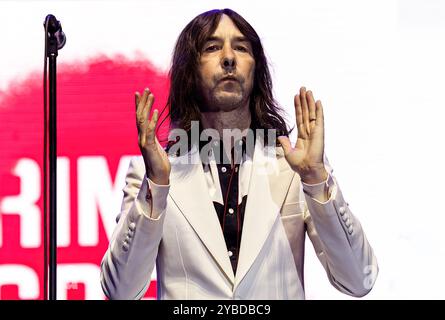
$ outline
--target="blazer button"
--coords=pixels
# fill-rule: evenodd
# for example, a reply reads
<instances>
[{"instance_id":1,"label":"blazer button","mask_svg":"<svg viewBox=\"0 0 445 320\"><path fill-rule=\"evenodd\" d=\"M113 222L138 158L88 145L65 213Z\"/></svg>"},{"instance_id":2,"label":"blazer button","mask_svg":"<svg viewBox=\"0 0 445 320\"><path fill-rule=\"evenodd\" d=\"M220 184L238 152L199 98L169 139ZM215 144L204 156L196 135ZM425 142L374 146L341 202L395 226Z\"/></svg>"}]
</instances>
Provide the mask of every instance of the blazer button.
<instances>
[{"instance_id":1,"label":"blazer button","mask_svg":"<svg viewBox=\"0 0 445 320\"><path fill-rule=\"evenodd\" d=\"M349 218L345 221L345 225L349 228L351 226L351 222Z\"/></svg>"},{"instance_id":2,"label":"blazer button","mask_svg":"<svg viewBox=\"0 0 445 320\"><path fill-rule=\"evenodd\" d=\"M352 225L351 225L348 230L349 235L352 235L353 231L353 229Z\"/></svg>"},{"instance_id":3,"label":"blazer button","mask_svg":"<svg viewBox=\"0 0 445 320\"><path fill-rule=\"evenodd\" d=\"M137 225L133 222L132 221L129 225L129 229L133 231L135 230L136 226Z\"/></svg>"},{"instance_id":4,"label":"blazer button","mask_svg":"<svg viewBox=\"0 0 445 320\"><path fill-rule=\"evenodd\" d=\"M342 207L339 207L339 212L342 217L346 212L346 208L344 206L340 206Z\"/></svg>"},{"instance_id":5,"label":"blazer button","mask_svg":"<svg viewBox=\"0 0 445 320\"><path fill-rule=\"evenodd\" d=\"M122 247L122 248L126 253L129 249L129 244L125 241L124 240Z\"/></svg>"}]
</instances>

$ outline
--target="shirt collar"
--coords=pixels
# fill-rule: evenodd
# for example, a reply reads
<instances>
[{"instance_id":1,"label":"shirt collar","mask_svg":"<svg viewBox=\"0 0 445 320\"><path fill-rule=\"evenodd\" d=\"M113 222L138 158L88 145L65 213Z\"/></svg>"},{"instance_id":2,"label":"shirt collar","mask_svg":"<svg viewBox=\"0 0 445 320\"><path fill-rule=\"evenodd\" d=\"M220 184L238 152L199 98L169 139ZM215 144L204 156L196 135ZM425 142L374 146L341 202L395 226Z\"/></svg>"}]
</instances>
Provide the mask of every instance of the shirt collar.
<instances>
[{"instance_id":1,"label":"shirt collar","mask_svg":"<svg viewBox=\"0 0 445 320\"><path fill-rule=\"evenodd\" d=\"M228 159L226 154L224 150L223 140L203 135L203 140L199 140L199 150L201 158L203 164L208 164L211 158L215 159L217 165L222 164L231 164L231 159ZM256 140L256 130L251 123L250 130L253 134L252 141L249 145L248 137L244 136L240 139L236 140L231 150L231 156L235 164L240 164L247 155L253 158L253 153Z\"/></svg>"}]
</instances>

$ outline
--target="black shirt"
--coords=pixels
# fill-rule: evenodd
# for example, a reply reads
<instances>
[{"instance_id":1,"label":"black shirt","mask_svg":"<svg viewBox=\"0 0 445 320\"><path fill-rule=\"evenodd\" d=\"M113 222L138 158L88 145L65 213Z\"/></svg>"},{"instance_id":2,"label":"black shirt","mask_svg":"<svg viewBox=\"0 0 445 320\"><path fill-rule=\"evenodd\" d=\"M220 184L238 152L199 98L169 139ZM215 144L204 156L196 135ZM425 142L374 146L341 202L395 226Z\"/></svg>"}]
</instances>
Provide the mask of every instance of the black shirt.
<instances>
[{"instance_id":1,"label":"black shirt","mask_svg":"<svg viewBox=\"0 0 445 320\"><path fill-rule=\"evenodd\" d=\"M244 195L239 202L239 175L241 159L246 153L246 137L241 140L236 141L231 153L231 159L227 159L227 156L224 151L222 140L216 140L212 141L212 150L215 156L223 202L223 204L215 201L213 202L221 227L226 244L234 275L236 272L239 254L245 209L248 195ZM200 150L202 150L203 145L209 143L206 141L200 143ZM202 165L206 166L209 160L204 160ZM222 158L225 161L217 161Z\"/></svg>"}]
</instances>

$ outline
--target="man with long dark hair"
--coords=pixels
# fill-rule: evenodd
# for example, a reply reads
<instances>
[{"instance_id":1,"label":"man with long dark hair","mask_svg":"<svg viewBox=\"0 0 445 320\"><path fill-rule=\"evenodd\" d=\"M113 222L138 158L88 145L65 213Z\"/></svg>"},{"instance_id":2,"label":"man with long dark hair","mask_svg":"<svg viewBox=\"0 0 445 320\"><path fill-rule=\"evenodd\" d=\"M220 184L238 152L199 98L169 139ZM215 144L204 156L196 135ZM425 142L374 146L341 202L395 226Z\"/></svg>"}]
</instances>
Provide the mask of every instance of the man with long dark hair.
<instances>
[{"instance_id":1,"label":"man with long dark hair","mask_svg":"<svg viewBox=\"0 0 445 320\"><path fill-rule=\"evenodd\" d=\"M324 154L324 122L321 102L315 100L312 92L302 87L294 99L298 134L297 142L293 147L288 137L289 130L273 97L271 79L260 39L248 22L231 9L203 12L187 25L177 40L170 75L171 84L168 102L172 135L177 137L167 148L162 148L155 134L159 115L156 109L149 118L154 97L148 88L142 94L136 93L136 115L139 144L142 156L132 159L127 176L122 207L117 226L101 265L101 284L106 295L112 299L139 299L146 293L156 262L159 299L304 299L304 239L307 232L331 283L342 292L354 296L363 296L371 290L377 274L377 262L359 222L350 211Z\"/></svg>"}]
</instances>

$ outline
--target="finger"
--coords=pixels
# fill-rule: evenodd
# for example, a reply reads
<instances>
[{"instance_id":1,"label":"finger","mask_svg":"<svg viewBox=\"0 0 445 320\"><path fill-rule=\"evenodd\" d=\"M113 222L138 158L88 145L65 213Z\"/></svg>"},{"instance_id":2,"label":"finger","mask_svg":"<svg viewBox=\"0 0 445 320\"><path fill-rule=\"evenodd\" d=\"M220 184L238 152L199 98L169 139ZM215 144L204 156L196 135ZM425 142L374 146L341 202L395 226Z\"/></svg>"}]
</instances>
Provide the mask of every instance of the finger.
<instances>
[{"instance_id":1,"label":"finger","mask_svg":"<svg viewBox=\"0 0 445 320\"><path fill-rule=\"evenodd\" d=\"M137 113L138 106L140 99L140 94L137 90L137 92L135 92L135 105L136 111Z\"/></svg>"},{"instance_id":2,"label":"finger","mask_svg":"<svg viewBox=\"0 0 445 320\"><path fill-rule=\"evenodd\" d=\"M137 125L138 131L140 134L140 141L141 145L144 145L146 141L145 139L146 137L146 133L148 126L148 114L149 110L147 107L147 103L149 102L151 93L149 89L145 87L142 97L138 99L137 114ZM152 100L151 103L152 105Z\"/></svg>"},{"instance_id":3,"label":"finger","mask_svg":"<svg viewBox=\"0 0 445 320\"><path fill-rule=\"evenodd\" d=\"M143 111L143 112L145 119L148 119L149 114L150 116L150 111L152 106L154 102L154 95L149 91L147 91L147 98L144 104Z\"/></svg>"},{"instance_id":4,"label":"finger","mask_svg":"<svg viewBox=\"0 0 445 320\"><path fill-rule=\"evenodd\" d=\"M142 128L143 132L146 134L150 124L149 117L150 111L154 101L154 96L151 92L147 91L147 98L144 105L141 113L140 116L142 120L143 127Z\"/></svg>"},{"instance_id":5,"label":"finger","mask_svg":"<svg viewBox=\"0 0 445 320\"><path fill-rule=\"evenodd\" d=\"M299 94L296 94L294 98L295 112L297 125L298 135L299 133L300 137L303 132L303 120L302 111Z\"/></svg>"},{"instance_id":6,"label":"finger","mask_svg":"<svg viewBox=\"0 0 445 320\"><path fill-rule=\"evenodd\" d=\"M149 90L148 88L144 90L144 93L142 97L139 102L138 109L138 113L139 123L144 123L148 122L148 116L150 112L150 110L154 100L154 96L153 95Z\"/></svg>"},{"instance_id":7,"label":"finger","mask_svg":"<svg viewBox=\"0 0 445 320\"><path fill-rule=\"evenodd\" d=\"M319 126L325 126L323 125L324 121L324 116L322 104L320 100L319 100L315 103L316 107L316 125Z\"/></svg>"},{"instance_id":8,"label":"finger","mask_svg":"<svg viewBox=\"0 0 445 320\"><path fill-rule=\"evenodd\" d=\"M152 119L150 121L150 125L154 128L156 127L158 120L159 116L159 112L158 109L155 109L153 112Z\"/></svg>"},{"instance_id":9,"label":"finger","mask_svg":"<svg viewBox=\"0 0 445 320\"><path fill-rule=\"evenodd\" d=\"M316 119L316 113L315 109L316 109L315 103L312 91L308 91L307 94L307 101L309 113L309 124L311 129L315 124L315 120L314 122L313 119Z\"/></svg>"},{"instance_id":10,"label":"finger","mask_svg":"<svg viewBox=\"0 0 445 320\"><path fill-rule=\"evenodd\" d=\"M150 93L150 91L148 87L146 87L143 92L142 99L140 100L140 104L145 105L145 104Z\"/></svg>"},{"instance_id":11,"label":"finger","mask_svg":"<svg viewBox=\"0 0 445 320\"><path fill-rule=\"evenodd\" d=\"M138 112L139 116L142 116L145 107L149 96L150 95L150 91L149 88L145 88L143 92L142 96L139 100L138 108Z\"/></svg>"},{"instance_id":12,"label":"finger","mask_svg":"<svg viewBox=\"0 0 445 320\"><path fill-rule=\"evenodd\" d=\"M153 113L152 118L149 123L147 128L146 133L147 142L151 144L151 143L155 143L155 130L158 120L158 111L156 108Z\"/></svg>"},{"instance_id":13,"label":"finger","mask_svg":"<svg viewBox=\"0 0 445 320\"><path fill-rule=\"evenodd\" d=\"M141 130L141 126L143 125L144 120L141 115L141 105L140 103L141 97L139 92L136 92L135 95L136 116L136 125L138 130L138 134Z\"/></svg>"},{"instance_id":14,"label":"finger","mask_svg":"<svg viewBox=\"0 0 445 320\"><path fill-rule=\"evenodd\" d=\"M310 131L309 124L309 114L307 102L306 97L306 89L305 87L301 87L300 92L300 99L302 108L303 120L303 127L305 132L305 136L307 137Z\"/></svg>"},{"instance_id":15,"label":"finger","mask_svg":"<svg viewBox=\"0 0 445 320\"><path fill-rule=\"evenodd\" d=\"M148 96L149 90L148 88L145 88L142 94L142 96L140 96L139 92L135 93L137 94L136 100L137 100L136 110L136 114L138 122L138 124L143 122L144 120L142 116L143 110Z\"/></svg>"},{"instance_id":16,"label":"finger","mask_svg":"<svg viewBox=\"0 0 445 320\"><path fill-rule=\"evenodd\" d=\"M278 140L282 146L284 151L285 156L289 154L292 150L291 142L287 136L280 136L277 138Z\"/></svg>"}]
</instances>

